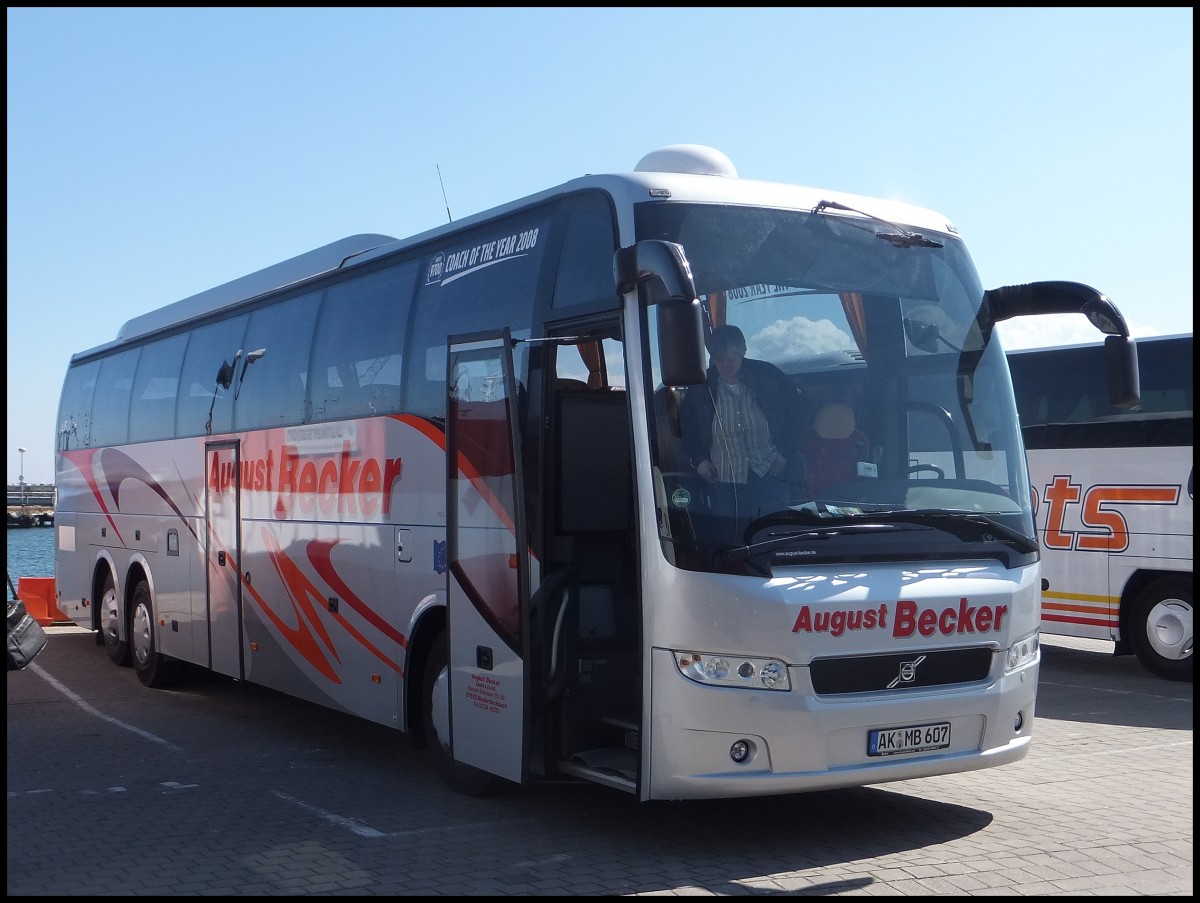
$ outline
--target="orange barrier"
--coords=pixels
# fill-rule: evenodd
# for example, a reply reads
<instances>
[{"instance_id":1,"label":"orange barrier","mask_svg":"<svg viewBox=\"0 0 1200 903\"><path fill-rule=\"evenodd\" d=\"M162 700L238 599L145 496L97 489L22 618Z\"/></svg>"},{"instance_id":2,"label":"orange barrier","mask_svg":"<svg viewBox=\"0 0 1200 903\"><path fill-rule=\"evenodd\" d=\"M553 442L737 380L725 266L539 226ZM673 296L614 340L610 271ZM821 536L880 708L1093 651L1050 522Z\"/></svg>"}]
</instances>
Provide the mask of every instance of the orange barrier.
<instances>
[{"instance_id":1,"label":"orange barrier","mask_svg":"<svg viewBox=\"0 0 1200 903\"><path fill-rule=\"evenodd\" d=\"M57 607L55 584L54 578L19 577L17 595L24 603L31 616L42 626L71 620Z\"/></svg>"}]
</instances>

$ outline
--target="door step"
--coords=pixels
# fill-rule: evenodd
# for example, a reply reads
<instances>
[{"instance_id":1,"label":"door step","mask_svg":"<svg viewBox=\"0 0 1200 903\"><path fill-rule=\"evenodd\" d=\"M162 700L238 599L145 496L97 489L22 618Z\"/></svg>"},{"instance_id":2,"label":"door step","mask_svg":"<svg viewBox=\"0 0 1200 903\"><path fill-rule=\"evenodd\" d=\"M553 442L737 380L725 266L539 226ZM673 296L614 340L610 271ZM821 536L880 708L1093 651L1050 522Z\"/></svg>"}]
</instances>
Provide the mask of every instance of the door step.
<instances>
[{"instance_id":1,"label":"door step","mask_svg":"<svg viewBox=\"0 0 1200 903\"><path fill-rule=\"evenodd\" d=\"M636 750L620 748L600 748L575 753L567 760L560 761L557 766L561 772L590 781L630 792L636 792L637 775L639 766L639 755Z\"/></svg>"}]
</instances>

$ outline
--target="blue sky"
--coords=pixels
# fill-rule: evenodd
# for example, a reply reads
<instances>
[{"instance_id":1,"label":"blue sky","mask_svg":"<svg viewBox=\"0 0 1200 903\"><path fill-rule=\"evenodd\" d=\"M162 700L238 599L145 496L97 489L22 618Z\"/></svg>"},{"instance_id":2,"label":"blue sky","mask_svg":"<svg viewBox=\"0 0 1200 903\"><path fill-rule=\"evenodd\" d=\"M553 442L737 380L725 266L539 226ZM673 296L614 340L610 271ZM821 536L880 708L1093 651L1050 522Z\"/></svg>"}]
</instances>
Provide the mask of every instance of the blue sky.
<instances>
[{"instance_id":1,"label":"blue sky","mask_svg":"<svg viewBox=\"0 0 1200 903\"><path fill-rule=\"evenodd\" d=\"M479 211L587 173L630 170L646 152L669 143L709 144L729 154L741 175L898 199L940 210L960 229L986 287L1048 279L1080 280L1109 294L1139 336L1193 330L1193 8L1046 9L668 8L104 9L8 7L8 415L7 481L16 483L22 464L27 482L52 482L54 422L61 383L71 354L107 342L132 317L356 232L406 236ZM1080 315L1004 323L1007 348L1088 340L1096 336Z\"/></svg>"}]
</instances>

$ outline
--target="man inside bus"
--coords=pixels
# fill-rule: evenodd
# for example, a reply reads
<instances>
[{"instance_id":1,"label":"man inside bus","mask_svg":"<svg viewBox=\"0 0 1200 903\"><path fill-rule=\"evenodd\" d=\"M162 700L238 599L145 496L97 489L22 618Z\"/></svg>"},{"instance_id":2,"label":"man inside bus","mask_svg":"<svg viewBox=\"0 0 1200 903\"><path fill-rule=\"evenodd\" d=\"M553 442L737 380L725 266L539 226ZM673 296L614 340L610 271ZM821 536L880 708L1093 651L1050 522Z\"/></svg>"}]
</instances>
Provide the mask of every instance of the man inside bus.
<instances>
[{"instance_id":1,"label":"man inside bus","mask_svg":"<svg viewBox=\"0 0 1200 903\"><path fill-rule=\"evenodd\" d=\"M774 510L804 495L805 463L798 449L799 432L804 421L800 392L783 371L766 361L746 357L747 343L740 328L729 324L716 327L705 340L710 357L707 382L688 389L680 409L681 436L690 462L709 490L711 514L734 518L734 532L725 536L740 542L740 529L752 518Z\"/></svg>"}]
</instances>

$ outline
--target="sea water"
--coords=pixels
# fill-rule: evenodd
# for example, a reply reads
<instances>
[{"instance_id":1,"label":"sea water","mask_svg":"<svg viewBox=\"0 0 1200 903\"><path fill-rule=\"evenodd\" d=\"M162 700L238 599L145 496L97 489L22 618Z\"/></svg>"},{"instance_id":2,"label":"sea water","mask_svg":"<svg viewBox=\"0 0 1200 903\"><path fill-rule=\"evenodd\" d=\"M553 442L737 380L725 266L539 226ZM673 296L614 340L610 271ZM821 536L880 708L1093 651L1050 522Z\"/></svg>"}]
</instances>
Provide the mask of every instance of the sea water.
<instances>
[{"instance_id":1,"label":"sea water","mask_svg":"<svg viewBox=\"0 0 1200 903\"><path fill-rule=\"evenodd\" d=\"M15 586L20 577L54 577L54 545L55 529L51 527L31 527L29 528L8 528L7 533L7 570L9 578Z\"/></svg>"}]
</instances>

